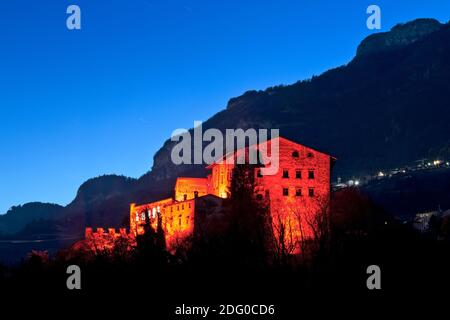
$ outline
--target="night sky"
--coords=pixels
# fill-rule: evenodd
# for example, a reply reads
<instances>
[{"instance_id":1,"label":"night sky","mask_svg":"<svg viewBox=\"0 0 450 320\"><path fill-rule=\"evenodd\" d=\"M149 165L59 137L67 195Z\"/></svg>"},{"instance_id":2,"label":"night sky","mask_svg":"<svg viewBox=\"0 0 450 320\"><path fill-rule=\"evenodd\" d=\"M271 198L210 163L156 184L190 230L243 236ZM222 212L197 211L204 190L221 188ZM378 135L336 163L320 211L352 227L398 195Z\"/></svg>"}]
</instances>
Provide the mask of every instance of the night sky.
<instances>
[{"instance_id":1,"label":"night sky","mask_svg":"<svg viewBox=\"0 0 450 320\"><path fill-rule=\"evenodd\" d=\"M73 199L79 185L89 178L112 173L138 177L151 168L153 155L175 128L191 128L194 120L205 120L225 107L228 99L251 89L260 89L279 84L289 84L348 62L353 56L360 41L372 32L366 28L366 7L377 3L382 9L382 31L388 31L394 24L422 17L432 17L446 23L450 18L450 2L442 0L375 1L229 0L225 1L197 0L184 1L114 0L36 0L32 1L0 1L0 213L4 213L11 206L33 201L53 202L65 205ZM80 5L82 14L82 31L69 31L66 27L66 8L71 4Z\"/></svg>"}]
</instances>

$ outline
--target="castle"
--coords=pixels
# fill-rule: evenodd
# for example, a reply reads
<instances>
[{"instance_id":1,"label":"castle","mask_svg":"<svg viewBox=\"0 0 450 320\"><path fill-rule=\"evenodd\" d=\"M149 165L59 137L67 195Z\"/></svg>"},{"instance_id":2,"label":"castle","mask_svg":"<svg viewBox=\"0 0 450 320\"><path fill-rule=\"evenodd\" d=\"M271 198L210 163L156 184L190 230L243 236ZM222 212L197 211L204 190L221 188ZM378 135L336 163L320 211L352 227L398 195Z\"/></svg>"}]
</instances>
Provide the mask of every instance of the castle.
<instances>
[{"instance_id":1,"label":"castle","mask_svg":"<svg viewBox=\"0 0 450 320\"><path fill-rule=\"evenodd\" d=\"M248 153L250 147L257 151L265 164L270 158L264 159L264 155L268 155L275 140L279 149L278 158L278 172L273 175L261 175L261 168L255 168L255 195L256 201L268 201L273 231L277 239L282 229L285 241L289 241L297 247L292 251L300 251L297 244L299 240L313 236L312 223L315 216L327 209L331 189L330 182L330 173L336 158L282 137L278 137L271 140L240 149L223 157L207 167L210 172L205 178L177 177L173 197L145 204L131 204L129 216L130 220L130 230L128 234L122 229L118 234L111 228L107 234L101 227L95 232L90 228L86 228L86 240L95 240L103 247L107 248L111 245L111 241L121 236L132 239L144 233L144 224L149 221L155 231L159 221L164 232L168 249L173 248L182 240L197 233L201 226L208 222L208 218L221 210L224 199L229 198L232 175L235 164L225 160Z\"/></svg>"}]
</instances>

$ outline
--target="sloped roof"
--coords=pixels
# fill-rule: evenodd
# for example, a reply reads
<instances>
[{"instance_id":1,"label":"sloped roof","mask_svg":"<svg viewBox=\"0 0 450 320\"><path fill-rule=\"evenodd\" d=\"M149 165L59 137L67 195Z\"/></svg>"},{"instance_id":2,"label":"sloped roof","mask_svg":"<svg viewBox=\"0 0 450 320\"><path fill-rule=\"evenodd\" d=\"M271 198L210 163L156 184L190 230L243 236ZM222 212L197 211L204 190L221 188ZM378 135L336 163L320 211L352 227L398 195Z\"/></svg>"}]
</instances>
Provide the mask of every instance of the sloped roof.
<instances>
[{"instance_id":1,"label":"sloped roof","mask_svg":"<svg viewBox=\"0 0 450 320\"><path fill-rule=\"evenodd\" d=\"M333 162L337 161L337 158L326 153L310 147L301 144L280 136L276 138L270 139L266 141L260 142L259 143L244 147L228 153L219 158L213 163L207 166L206 168L209 169L218 162L223 160L240 151L248 149L248 148L256 146L257 149L259 147L258 146L262 144L269 143L270 144L272 140L279 139L281 143L282 142L286 142L293 145L305 147L312 150L316 152L330 157Z\"/></svg>"}]
</instances>

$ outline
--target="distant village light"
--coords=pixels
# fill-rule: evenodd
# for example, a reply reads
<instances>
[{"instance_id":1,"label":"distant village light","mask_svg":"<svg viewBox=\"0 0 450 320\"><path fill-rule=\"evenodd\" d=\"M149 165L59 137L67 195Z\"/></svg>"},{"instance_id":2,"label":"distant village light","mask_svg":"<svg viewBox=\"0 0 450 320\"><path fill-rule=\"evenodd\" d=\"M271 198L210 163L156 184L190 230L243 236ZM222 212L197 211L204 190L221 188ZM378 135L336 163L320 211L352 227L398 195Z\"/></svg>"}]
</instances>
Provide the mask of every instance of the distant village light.
<instances>
[{"instance_id":1,"label":"distant village light","mask_svg":"<svg viewBox=\"0 0 450 320\"><path fill-rule=\"evenodd\" d=\"M385 175L381 170L378 174L379 177L384 177Z\"/></svg>"}]
</instances>

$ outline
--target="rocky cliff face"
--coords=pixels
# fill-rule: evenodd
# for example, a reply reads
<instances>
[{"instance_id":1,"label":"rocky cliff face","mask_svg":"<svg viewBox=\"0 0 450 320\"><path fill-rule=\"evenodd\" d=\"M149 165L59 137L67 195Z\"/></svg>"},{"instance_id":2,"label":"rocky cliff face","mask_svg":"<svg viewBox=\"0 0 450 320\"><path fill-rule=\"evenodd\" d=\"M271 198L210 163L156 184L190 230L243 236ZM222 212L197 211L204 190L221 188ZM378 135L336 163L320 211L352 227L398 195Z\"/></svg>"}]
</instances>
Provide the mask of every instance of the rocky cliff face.
<instances>
[{"instance_id":1,"label":"rocky cliff face","mask_svg":"<svg viewBox=\"0 0 450 320\"><path fill-rule=\"evenodd\" d=\"M357 56L367 55L373 53L394 49L411 44L442 28L443 26L440 22L434 19L419 19L403 24L399 24L394 27L388 32L373 34L362 41L357 50Z\"/></svg>"},{"instance_id":2,"label":"rocky cliff face","mask_svg":"<svg viewBox=\"0 0 450 320\"><path fill-rule=\"evenodd\" d=\"M450 26L431 19L419 19L408 23L395 26L391 31L372 35L363 40L354 59L347 65L326 72L319 76L287 86L280 86L261 91L249 91L239 97L232 98L225 109L212 117L202 125L205 129L213 127L222 130L226 128L279 128L282 135L304 144L335 155L339 160L334 174L346 177L406 163L423 157L448 156L450 148L449 132L450 111L446 104L450 97ZM151 176L155 179L166 179L189 174L202 175L202 166L174 166L170 160L170 153L174 144L168 140L155 156Z\"/></svg>"}]
</instances>

